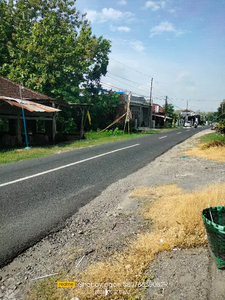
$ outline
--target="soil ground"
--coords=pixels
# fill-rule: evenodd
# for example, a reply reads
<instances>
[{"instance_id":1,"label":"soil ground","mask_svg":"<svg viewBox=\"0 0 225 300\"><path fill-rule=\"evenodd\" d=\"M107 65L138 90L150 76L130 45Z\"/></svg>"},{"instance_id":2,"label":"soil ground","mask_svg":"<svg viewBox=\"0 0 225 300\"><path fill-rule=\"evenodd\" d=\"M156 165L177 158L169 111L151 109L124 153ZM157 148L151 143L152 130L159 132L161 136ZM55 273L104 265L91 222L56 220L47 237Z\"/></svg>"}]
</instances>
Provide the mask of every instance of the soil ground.
<instances>
[{"instance_id":1,"label":"soil ground","mask_svg":"<svg viewBox=\"0 0 225 300\"><path fill-rule=\"evenodd\" d=\"M182 152L197 144L199 136L211 132L210 130L205 130L173 148L139 171L111 185L100 195L91 202L79 210L67 223L63 230L51 234L16 258L0 271L0 299L26 300L26 292L35 281L42 280L37 278L56 273L60 270L68 270L74 268L85 270L90 264L107 259L116 251L120 251L126 247L130 239L135 239L140 233L151 230L151 224L142 218L139 212L143 206L143 201L129 197L133 189L143 186L149 187L154 185L174 183L186 190L192 190L199 187L203 187L214 182L225 182L225 163L211 161L205 159L183 156ZM143 299L170 299L174 300L185 299L200 299L219 300L225 299L225 271L218 270L208 248L200 248L186 250L174 249L171 253L167 251L159 254L154 261L149 264L149 275L154 277L146 287Z\"/></svg>"}]
</instances>

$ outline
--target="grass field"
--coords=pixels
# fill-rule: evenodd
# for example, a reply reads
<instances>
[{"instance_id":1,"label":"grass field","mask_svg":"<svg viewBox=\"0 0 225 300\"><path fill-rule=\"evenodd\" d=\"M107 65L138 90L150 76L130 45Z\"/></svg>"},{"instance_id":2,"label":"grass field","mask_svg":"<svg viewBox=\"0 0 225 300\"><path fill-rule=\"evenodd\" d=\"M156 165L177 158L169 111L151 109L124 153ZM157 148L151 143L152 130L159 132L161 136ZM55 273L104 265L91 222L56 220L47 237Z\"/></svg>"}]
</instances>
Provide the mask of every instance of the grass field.
<instances>
[{"instance_id":1,"label":"grass field","mask_svg":"<svg viewBox=\"0 0 225 300\"><path fill-rule=\"evenodd\" d=\"M209 134L208 134L201 137L200 139L201 143L205 143L213 141L224 141L225 143L225 138L222 134L214 132Z\"/></svg>"},{"instance_id":2,"label":"grass field","mask_svg":"<svg viewBox=\"0 0 225 300\"><path fill-rule=\"evenodd\" d=\"M111 131L111 130L100 133L96 132L87 132L85 136L87 136L85 140L76 141L63 143L51 146L41 147L31 147L31 149L27 150L25 148L1 150L0 153L0 164L9 163L27 159L48 156L53 154L57 154L62 152L74 150L81 148L112 142L128 139L139 137L148 134L154 134L162 132L169 129L161 130L150 130L144 133L133 133L129 134L125 133L125 135L122 130L117 130Z\"/></svg>"}]
</instances>

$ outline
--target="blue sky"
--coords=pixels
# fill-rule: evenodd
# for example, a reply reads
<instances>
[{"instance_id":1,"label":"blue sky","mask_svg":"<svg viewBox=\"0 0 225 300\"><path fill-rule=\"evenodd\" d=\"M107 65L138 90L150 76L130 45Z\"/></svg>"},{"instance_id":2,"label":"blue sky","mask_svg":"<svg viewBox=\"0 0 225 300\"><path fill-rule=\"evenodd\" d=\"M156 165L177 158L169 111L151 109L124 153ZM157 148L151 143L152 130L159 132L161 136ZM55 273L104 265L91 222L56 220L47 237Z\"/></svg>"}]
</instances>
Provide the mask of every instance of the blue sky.
<instances>
[{"instance_id":1,"label":"blue sky","mask_svg":"<svg viewBox=\"0 0 225 300\"><path fill-rule=\"evenodd\" d=\"M93 32L96 36L102 36L111 41L112 45L107 76L102 78L102 82L106 83L105 87L117 90L131 91L134 95L141 95L149 97L151 77L153 80L153 102L163 105L167 95L169 103L173 103L176 109L185 109L188 101L188 109L214 112L225 97L225 0L165 0L159 1L149 0L77 0L76 8L83 13L87 13L87 19L91 21Z\"/></svg>"}]
</instances>

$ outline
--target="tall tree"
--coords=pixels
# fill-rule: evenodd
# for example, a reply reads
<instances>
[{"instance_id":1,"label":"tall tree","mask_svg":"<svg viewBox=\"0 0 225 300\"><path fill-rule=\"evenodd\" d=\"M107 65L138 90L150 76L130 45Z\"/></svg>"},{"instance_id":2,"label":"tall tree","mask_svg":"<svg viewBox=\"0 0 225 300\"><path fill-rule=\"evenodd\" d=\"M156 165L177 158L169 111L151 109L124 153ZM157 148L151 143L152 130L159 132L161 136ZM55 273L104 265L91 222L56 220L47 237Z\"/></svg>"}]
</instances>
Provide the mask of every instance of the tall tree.
<instances>
[{"instance_id":1,"label":"tall tree","mask_svg":"<svg viewBox=\"0 0 225 300\"><path fill-rule=\"evenodd\" d=\"M98 90L101 75L105 75L108 63L108 55L110 51L110 42L100 37L98 38L92 34L91 26L85 18L76 10L75 6L76 0L20 0L12 1L0 0L0 17L2 17L0 23L1 37L0 56L1 60L0 67L0 73L18 82L22 81L24 85L55 98L63 98L69 101L76 102L80 102L79 98L80 94L84 89L91 94L96 94Z\"/></svg>"},{"instance_id":2,"label":"tall tree","mask_svg":"<svg viewBox=\"0 0 225 300\"><path fill-rule=\"evenodd\" d=\"M115 93L110 93L108 94L102 94L92 97L91 102L93 105L90 109L91 116L92 122L92 128L96 130L97 128L103 129L108 125L114 121L116 116L117 111L116 108L118 107L119 101L119 95Z\"/></svg>"},{"instance_id":3,"label":"tall tree","mask_svg":"<svg viewBox=\"0 0 225 300\"><path fill-rule=\"evenodd\" d=\"M173 104L169 103L168 103L166 107L166 113L168 117L172 117L171 118L176 120L178 117L176 112L175 111ZM165 104L163 107L165 111Z\"/></svg>"},{"instance_id":4,"label":"tall tree","mask_svg":"<svg viewBox=\"0 0 225 300\"><path fill-rule=\"evenodd\" d=\"M225 110L225 101L221 102L219 107L218 108L218 117L222 116L221 117L223 116L224 118Z\"/></svg>"},{"instance_id":5,"label":"tall tree","mask_svg":"<svg viewBox=\"0 0 225 300\"><path fill-rule=\"evenodd\" d=\"M3 75L7 75L8 71L6 66L10 63L10 55L8 45L13 42L12 41L12 36L15 31L12 22L12 14L11 16L10 12L12 9L13 4L11 0L8 3L4 0L0 0L0 57L1 67Z\"/></svg>"}]
</instances>

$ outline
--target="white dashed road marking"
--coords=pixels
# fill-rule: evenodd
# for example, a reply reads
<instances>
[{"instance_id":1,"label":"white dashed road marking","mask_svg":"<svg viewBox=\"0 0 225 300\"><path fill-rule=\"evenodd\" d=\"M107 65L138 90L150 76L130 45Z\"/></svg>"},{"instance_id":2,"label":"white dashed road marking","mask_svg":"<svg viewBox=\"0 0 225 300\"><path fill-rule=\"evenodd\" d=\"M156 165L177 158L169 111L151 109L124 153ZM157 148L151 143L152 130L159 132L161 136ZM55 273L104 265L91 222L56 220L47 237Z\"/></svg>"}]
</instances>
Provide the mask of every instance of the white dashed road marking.
<instances>
[{"instance_id":1,"label":"white dashed road marking","mask_svg":"<svg viewBox=\"0 0 225 300\"><path fill-rule=\"evenodd\" d=\"M56 171L73 166L87 161L91 160L108 155L114 153L121 151L141 145L139 144L135 144L133 145L121 148L111 151L98 155L88 158L75 162L62 166L52 169L48 170L35 174L25 177L21 178L8 182L1 184L0 183L0 187L6 186L12 184L23 181L49 173Z\"/></svg>"}]
</instances>

